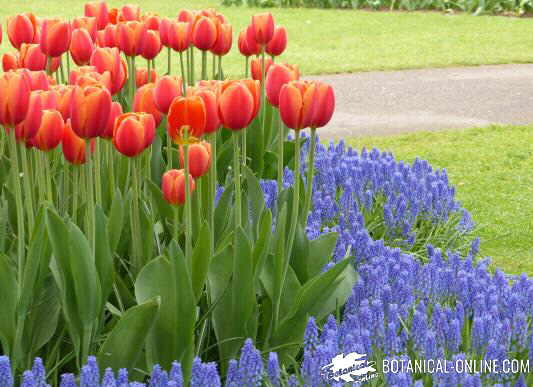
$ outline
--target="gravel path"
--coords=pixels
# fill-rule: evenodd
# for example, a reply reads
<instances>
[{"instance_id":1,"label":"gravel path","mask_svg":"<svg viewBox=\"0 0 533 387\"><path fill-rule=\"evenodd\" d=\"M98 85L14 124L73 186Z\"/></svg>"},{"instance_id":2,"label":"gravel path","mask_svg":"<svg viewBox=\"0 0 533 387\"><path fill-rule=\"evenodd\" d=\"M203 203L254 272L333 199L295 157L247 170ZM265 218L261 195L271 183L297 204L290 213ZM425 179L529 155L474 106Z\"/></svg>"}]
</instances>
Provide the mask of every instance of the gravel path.
<instances>
[{"instance_id":1,"label":"gravel path","mask_svg":"<svg viewBox=\"0 0 533 387\"><path fill-rule=\"evenodd\" d=\"M454 68L412 70L388 72L373 72L306 77L327 81L334 86L337 104L336 113L328 126L320 130L321 137L336 138L350 136L379 135L388 135L425 130L437 130L455 128L463 128L493 124L526 124L533 123L533 64L520 64Z\"/></svg>"}]
</instances>

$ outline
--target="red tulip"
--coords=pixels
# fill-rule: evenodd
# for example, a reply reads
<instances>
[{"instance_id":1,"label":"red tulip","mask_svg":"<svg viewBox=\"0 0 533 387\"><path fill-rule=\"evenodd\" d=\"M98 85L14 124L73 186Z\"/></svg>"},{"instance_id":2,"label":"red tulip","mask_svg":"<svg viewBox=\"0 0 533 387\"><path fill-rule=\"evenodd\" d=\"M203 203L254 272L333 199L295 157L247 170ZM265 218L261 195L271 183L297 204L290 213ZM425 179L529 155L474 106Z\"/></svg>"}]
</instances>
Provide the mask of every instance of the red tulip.
<instances>
[{"instance_id":1,"label":"red tulip","mask_svg":"<svg viewBox=\"0 0 533 387\"><path fill-rule=\"evenodd\" d=\"M71 27L69 23L58 19L45 19L42 23L41 30L40 43L41 49L46 56L53 57L59 57L69 49L71 37Z\"/></svg>"},{"instance_id":2,"label":"red tulip","mask_svg":"<svg viewBox=\"0 0 533 387\"><path fill-rule=\"evenodd\" d=\"M135 112L142 112L151 114L154 118L155 122L155 126L158 127L163 117L162 114L156 107L154 99L154 93L155 83L149 83L137 89L134 99L133 108L132 110Z\"/></svg>"},{"instance_id":3,"label":"red tulip","mask_svg":"<svg viewBox=\"0 0 533 387\"><path fill-rule=\"evenodd\" d=\"M184 22L191 23L191 25L194 21L196 16L195 15L194 11L188 10L180 10L178 13L178 15L177 20L180 22Z\"/></svg>"},{"instance_id":4,"label":"red tulip","mask_svg":"<svg viewBox=\"0 0 533 387\"><path fill-rule=\"evenodd\" d=\"M335 107L335 98L333 88L329 85L322 82L317 82L316 85L315 99L317 100L316 104L316 108L313 116L311 120L311 127L318 128L325 126L330 120L333 114Z\"/></svg>"},{"instance_id":5,"label":"red tulip","mask_svg":"<svg viewBox=\"0 0 533 387\"><path fill-rule=\"evenodd\" d=\"M88 32L90 36L92 41L95 42L97 37L97 21L95 17L79 17L73 19L71 23L73 30L80 29L84 29Z\"/></svg>"},{"instance_id":6,"label":"red tulip","mask_svg":"<svg viewBox=\"0 0 533 387\"><path fill-rule=\"evenodd\" d=\"M278 56L282 54L285 50L287 46L287 30L282 26L277 26L274 31L273 37L267 45L265 50L269 55L274 56Z\"/></svg>"},{"instance_id":7,"label":"red tulip","mask_svg":"<svg viewBox=\"0 0 533 387\"><path fill-rule=\"evenodd\" d=\"M14 127L24 120L27 113L31 89L31 81L26 73L12 72L4 73L0 76L0 106L0 124L6 127Z\"/></svg>"},{"instance_id":8,"label":"red tulip","mask_svg":"<svg viewBox=\"0 0 533 387\"><path fill-rule=\"evenodd\" d=\"M42 71L46 70L47 64L47 56L43 53L39 44L22 44L20 48L20 66L29 70L34 71ZM55 72L59 68L60 62L60 57L55 57L57 58L52 58L51 63L50 71Z\"/></svg>"},{"instance_id":9,"label":"red tulip","mask_svg":"<svg viewBox=\"0 0 533 387\"><path fill-rule=\"evenodd\" d=\"M72 128L77 135L85 139L88 139L100 136L106 127L111 109L111 96L108 90L103 86L95 86L83 87L76 86L73 91L70 109L70 117Z\"/></svg>"},{"instance_id":10,"label":"red tulip","mask_svg":"<svg viewBox=\"0 0 533 387\"><path fill-rule=\"evenodd\" d=\"M73 91L74 93L75 86L71 85L57 85L50 88L55 92L57 96L57 109L62 115L65 121L70 118L70 113Z\"/></svg>"},{"instance_id":11,"label":"red tulip","mask_svg":"<svg viewBox=\"0 0 533 387\"><path fill-rule=\"evenodd\" d=\"M161 23L161 19L157 14L151 13L147 13L141 17L141 19L145 24L149 30L159 31L160 23Z\"/></svg>"},{"instance_id":12,"label":"red tulip","mask_svg":"<svg viewBox=\"0 0 533 387\"><path fill-rule=\"evenodd\" d=\"M252 81L257 83L257 94L256 87L249 83L248 84L243 81L232 81L223 86L223 90L220 96L219 103L219 116L224 127L231 130L240 130L248 126L254 120L259 105L256 101L256 94L258 100L259 96L258 81ZM249 89L253 86L253 90Z\"/></svg>"},{"instance_id":13,"label":"red tulip","mask_svg":"<svg viewBox=\"0 0 533 387\"><path fill-rule=\"evenodd\" d=\"M141 11L139 5L127 4L122 7L119 12L118 16L118 20L119 22L130 21L140 21L141 17Z\"/></svg>"},{"instance_id":14,"label":"red tulip","mask_svg":"<svg viewBox=\"0 0 533 387\"><path fill-rule=\"evenodd\" d=\"M274 20L272 15L269 11L265 13L262 13L252 16L252 20L251 24L252 28L249 30L252 34L255 41L260 45L265 45L269 43L273 36L274 32Z\"/></svg>"},{"instance_id":15,"label":"red tulip","mask_svg":"<svg viewBox=\"0 0 533 387\"><path fill-rule=\"evenodd\" d=\"M116 41L117 45L122 52L127 56L136 56L141 54L142 48L142 41L145 35L147 30L146 26L142 23L138 21L128 21L126 22L122 22L117 25L117 36Z\"/></svg>"},{"instance_id":16,"label":"red tulip","mask_svg":"<svg viewBox=\"0 0 533 387\"><path fill-rule=\"evenodd\" d=\"M72 36L70 48L70 52L75 63L79 66L83 66L89 63L91 57L95 47L91 38L88 31L84 29L76 29L72 32Z\"/></svg>"},{"instance_id":17,"label":"red tulip","mask_svg":"<svg viewBox=\"0 0 533 387\"><path fill-rule=\"evenodd\" d=\"M123 114L122 105L118 102L113 102L111 106L111 110L109 116L108 122L105 129L104 130L100 135L100 137L107 139L111 139L113 137L113 133L115 122L117 118L118 117Z\"/></svg>"},{"instance_id":18,"label":"red tulip","mask_svg":"<svg viewBox=\"0 0 533 387\"><path fill-rule=\"evenodd\" d=\"M109 16L109 23L115 25L118 23L118 9L116 8L110 8L109 11L108 18Z\"/></svg>"},{"instance_id":19,"label":"red tulip","mask_svg":"<svg viewBox=\"0 0 533 387\"><path fill-rule=\"evenodd\" d=\"M62 141L62 151L65 159L69 162L76 165L80 165L86 163L86 141L75 134L71 127L70 121L67 121L64 127ZM90 141L90 146L91 152L94 152L95 147L95 143L92 138Z\"/></svg>"},{"instance_id":20,"label":"red tulip","mask_svg":"<svg viewBox=\"0 0 533 387\"><path fill-rule=\"evenodd\" d=\"M113 135L113 143L115 147L119 152L128 157L134 157L138 155L148 147L153 141L155 134L155 122L153 117L151 114L143 113L126 113L116 117Z\"/></svg>"},{"instance_id":21,"label":"red tulip","mask_svg":"<svg viewBox=\"0 0 533 387\"><path fill-rule=\"evenodd\" d=\"M109 12L107 4L103 1L99 1L97 2L90 2L85 4L84 11L85 16L90 17L95 17L96 19L97 29L100 30L104 29L109 22Z\"/></svg>"},{"instance_id":22,"label":"red tulip","mask_svg":"<svg viewBox=\"0 0 533 387\"><path fill-rule=\"evenodd\" d=\"M199 178L207 173L211 164L211 147L208 142L202 141L203 142L190 144L188 150L188 156L189 172L194 179ZM180 162L182 167L184 167L184 146L180 144Z\"/></svg>"},{"instance_id":23,"label":"red tulip","mask_svg":"<svg viewBox=\"0 0 533 387\"><path fill-rule=\"evenodd\" d=\"M162 177L162 190L164 199L170 204L175 205L183 205L186 200L186 179L184 170L179 170L173 169L166 172ZM193 192L195 188L195 183L193 178L189 173L189 192Z\"/></svg>"},{"instance_id":24,"label":"red tulip","mask_svg":"<svg viewBox=\"0 0 533 387\"><path fill-rule=\"evenodd\" d=\"M206 51L212 48L216 41L217 37L217 28L215 22L211 18L204 16L200 16L195 22L192 29L192 44L200 50Z\"/></svg>"},{"instance_id":25,"label":"red tulip","mask_svg":"<svg viewBox=\"0 0 533 387\"><path fill-rule=\"evenodd\" d=\"M158 31L148 30L145 35L143 39L142 48L141 53L142 57L148 60L154 59L160 52L162 48L160 37Z\"/></svg>"},{"instance_id":26,"label":"red tulip","mask_svg":"<svg viewBox=\"0 0 533 387\"><path fill-rule=\"evenodd\" d=\"M274 106L279 106L279 96L282 86L287 83L291 81L299 79L299 73L297 67L290 66L282 64L273 64L269 69L266 78L265 88L267 97L269 102Z\"/></svg>"},{"instance_id":27,"label":"red tulip","mask_svg":"<svg viewBox=\"0 0 533 387\"><path fill-rule=\"evenodd\" d=\"M90 64L96 68L99 73L103 73L107 71L111 74L111 91L112 95L117 94L125 84L128 77L128 72L125 60L121 58L119 50L116 48L96 48L93 53L90 60Z\"/></svg>"},{"instance_id":28,"label":"red tulip","mask_svg":"<svg viewBox=\"0 0 533 387\"><path fill-rule=\"evenodd\" d=\"M25 76L30 82L31 91L36 90L48 90L50 86L55 84L55 80L51 77L47 75L45 71L31 71L27 69L23 68L16 71Z\"/></svg>"},{"instance_id":29,"label":"red tulip","mask_svg":"<svg viewBox=\"0 0 533 387\"><path fill-rule=\"evenodd\" d=\"M206 114L206 121L204 129L204 133L208 133L207 134L216 132L220 128L221 124L218 109L218 93L206 87L201 87L194 91L194 95L199 96L203 100L205 108Z\"/></svg>"},{"instance_id":30,"label":"red tulip","mask_svg":"<svg viewBox=\"0 0 533 387\"><path fill-rule=\"evenodd\" d=\"M186 22L171 22L169 26L168 35L168 43L170 47L174 50L178 52L182 52L188 49L191 44L191 24Z\"/></svg>"},{"instance_id":31,"label":"red tulip","mask_svg":"<svg viewBox=\"0 0 533 387\"><path fill-rule=\"evenodd\" d=\"M63 118L57 110L44 110L42 113L41 121L36 134L30 140L32 145L43 151L49 151L57 147L61 142L63 136L64 124Z\"/></svg>"},{"instance_id":32,"label":"red tulip","mask_svg":"<svg viewBox=\"0 0 533 387\"><path fill-rule=\"evenodd\" d=\"M156 69L151 69L150 72L150 79L148 79L148 72L147 68L142 68L140 67L136 69L136 87L138 88L149 83L155 83L157 80L157 74L155 70Z\"/></svg>"},{"instance_id":33,"label":"red tulip","mask_svg":"<svg viewBox=\"0 0 533 387\"><path fill-rule=\"evenodd\" d=\"M18 51L12 51L14 52L9 52L5 53L2 57L2 67L4 72L5 72L18 69L20 66L20 60Z\"/></svg>"},{"instance_id":34,"label":"red tulip","mask_svg":"<svg viewBox=\"0 0 533 387\"><path fill-rule=\"evenodd\" d=\"M82 87L103 85L110 93L112 88L112 83L111 74L107 71L99 73L94 66L83 66L71 71L69 75L69 82L70 84Z\"/></svg>"},{"instance_id":35,"label":"red tulip","mask_svg":"<svg viewBox=\"0 0 533 387\"><path fill-rule=\"evenodd\" d=\"M7 18L7 34L12 46L18 49L24 43L37 43L39 35L39 26L36 17L31 13L25 13L12 16Z\"/></svg>"},{"instance_id":36,"label":"red tulip","mask_svg":"<svg viewBox=\"0 0 533 387\"><path fill-rule=\"evenodd\" d=\"M232 42L232 27L230 24L226 24L218 23L217 39L214 45L211 49L211 52L216 55L221 56L226 55L231 50Z\"/></svg>"},{"instance_id":37,"label":"red tulip","mask_svg":"<svg viewBox=\"0 0 533 387\"><path fill-rule=\"evenodd\" d=\"M251 61L251 74L253 79L255 80L262 81L262 65L263 61L262 58L256 58ZM265 58L265 74L267 74L270 67L273 63L272 59L270 58Z\"/></svg>"},{"instance_id":38,"label":"red tulip","mask_svg":"<svg viewBox=\"0 0 533 387\"><path fill-rule=\"evenodd\" d=\"M31 92L26 116L23 122L19 126L19 138L26 141L32 138L36 135L42 120L43 112L47 110L57 110L58 106L58 94L54 91L44 91L39 90Z\"/></svg>"},{"instance_id":39,"label":"red tulip","mask_svg":"<svg viewBox=\"0 0 533 387\"><path fill-rule=\"evenodd\" d=\"M206 112L205 105L202 98L198 96L190 96L186 97L178 97L174 99L170 107L168 115L168 135L176 142L181 144L184 140L184 132L186 129L189 137L199 138L204 132L206 124Z\"/></svg>"},{"instance_id":40,"label":"red tulip","mask_svg":"<svg viewBox=\"0 0 533 387\"><path fill-rule=\"evenodd\" d=\"M116 39L117 33L117 29L116 25L110 24L103 29L97 32L97 36L96 40L98 47L117 47Z\"/></svg>"},{"instance_id":41,"label":"red tulip","mask_svg":"<svg viewBox=\"0 0 533 387\"><path fill-rule=\"evenodd\" d=\"M169 109L172 102L175 98L182 95L182 82L181 78L174 76L167 76L160 77L155 84L154 92L155 104L158 110L165 115L168 114Z\"/></svg>"},{"instance_id":42,"label":"red tulip","mask_svg":"<svg viewBox=\"0 0 533 387\"><path fill-rule=\"evenodd\" d=\"M160 37L162 45L166 47L170 47L169 38L169 32L170 26L172 22L169 18L162 18L160 21L159 25L159 29Z\"/></svg>"}]
</instances>

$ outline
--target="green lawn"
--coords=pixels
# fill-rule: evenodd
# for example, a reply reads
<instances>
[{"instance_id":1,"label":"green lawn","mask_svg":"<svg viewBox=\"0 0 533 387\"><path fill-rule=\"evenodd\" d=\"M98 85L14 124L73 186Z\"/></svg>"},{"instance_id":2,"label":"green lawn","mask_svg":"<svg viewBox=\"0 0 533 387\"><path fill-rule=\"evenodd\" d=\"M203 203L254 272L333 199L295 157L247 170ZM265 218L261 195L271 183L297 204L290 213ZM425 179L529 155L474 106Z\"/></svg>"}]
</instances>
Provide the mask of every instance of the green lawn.
<instances>
[{"instance_id":1,"label":"green lawn","mask_svg":"<svg viewBox=\"0 0 533 387\"><path fill-rule=\"evenodd\" d=\"M289 32L289 48L283 60L299 64L304 74L327 73L393 69L527 62L533 61L532 39L533 23L531 19L489 16L447 15L432 12L394 13L343 10L292 9L272 9L277 22L286 26ZM167 16L174 16L180 8L217 7L227 16L237 33L248 23L251 15L265 10L245 7L220 8L218 0L144 0L138 2L147 11L151 11ZM82 14L85 0L47 0L34 2L3 1L0 10L0 18L23 11L32 11L40 16L52 16L71 17ZM239 75L242 70L242 58L234 52L226 61L230 63L227 69L233 75ZM118 6L128 2L124 0L108 0L109 5ZM7 49L7 38L2 49ZM160 60L162 66L166 54Z\"/></svg>"},{"instance_id":2,"label":"green lawn","mask_svg":"<svg viewBox=\"0 0 533 387\"><path fill-rule=\"evenodd\" d=\"M411 161L417 156L429 160L433 166L446 169L452 182L456 187L457 196L462 203L471 213L479 228L476 232L481 238L481 254L492 257L494 265L510 273L518 274L524 272L533 275L533 127L492 126L485 128L431 132L420 132L413 134L385 137L366 137L349 139L348 143L359 148L364 147L392 151L397 158Z\"/></svg>"}]
</instances>

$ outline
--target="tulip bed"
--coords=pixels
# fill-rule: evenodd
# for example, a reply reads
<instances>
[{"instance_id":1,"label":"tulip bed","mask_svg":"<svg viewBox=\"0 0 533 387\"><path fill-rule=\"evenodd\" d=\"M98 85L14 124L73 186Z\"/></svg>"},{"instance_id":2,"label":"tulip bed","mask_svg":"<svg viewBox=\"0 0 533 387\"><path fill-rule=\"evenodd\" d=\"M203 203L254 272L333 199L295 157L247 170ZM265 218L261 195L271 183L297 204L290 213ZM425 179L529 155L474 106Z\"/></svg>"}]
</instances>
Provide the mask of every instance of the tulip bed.
<instances>
[{"instance_id":1,"label":"tulip bed","mask_svg":"<svg viewBox=\"0 0 533 387\"><path fill-rule=\"evenodd\" d=\"M112 10L103 1L85 5L85 15L70 22L21 14L7 19L7 37L16 50L4 56L0 84L0 122L6 130L0 137L0 354L0 387L10 387L15 383L28 387L48 385L75 386L134 386L145 380L150 386L261 385L321 385L319 368L334 351L363 350L374 358L400 356L493 357L508 352L524 358L531 343L529 331L531 283L525 276L511 285L501 273L491 276L483 263L474 263L479 241L472 236L473 225L468 213L456 200L445 171L435 170L422 159L408 165L376 150L358 152L339 143L325 147L318 142L317 129L327 124L334 112L334 92L328 84L299 80L298 67L278 61L287 44L286 32L269 13L254 15L249 26L239 34L238 46L243 58L243 80L224 80L222 60L232 47L232 26L215 10L181 11L176 19L162 18L131 5ZM389 384L410 383L414 376L431 384L430 375L395 375ZM156 74L156 60L165 61L167 74ZM320 336L316 326L327 320Z\"/></svg>"}]
</instances>

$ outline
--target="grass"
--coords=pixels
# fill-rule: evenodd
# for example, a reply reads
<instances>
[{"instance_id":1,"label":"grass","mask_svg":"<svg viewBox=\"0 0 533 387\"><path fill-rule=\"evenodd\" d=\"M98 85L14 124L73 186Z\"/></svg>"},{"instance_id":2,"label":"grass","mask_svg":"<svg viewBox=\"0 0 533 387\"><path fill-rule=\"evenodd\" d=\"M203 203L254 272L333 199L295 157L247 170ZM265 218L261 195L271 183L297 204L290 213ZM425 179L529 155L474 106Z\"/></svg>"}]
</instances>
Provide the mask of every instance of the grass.
<instances>
[{"instance_id":1,"label":"grass","mask_svg":"<svg viewBox=\"0 0 533 387\"><path fill-rule=\"evenodd\" d=\"M481 254L492 258L493 265L513 274L526 273L533 275L533 126L491 126L483 128L434 132L421 132L396 136L351 138L346 142L359 148L364 147L392 151L397 158L412 161L416 156L429 160L434 167L446 168L452 184L456 186L458 198L471 213L479 228L476 232L481 238Z\"/></svg>"},{"instance_id":2,"label":"grass","mask_svg":"<svg viewBox=\"0 0 533 387\"><path fill-rule=\"evenodd\" d=\"M533 50L530 50L533 27L531 20L496 16L447 15L433 12L377 12L345 10L294 9L272 9L277 22L286 26L289 33L289 47L282 60L300 65L303 74L332 73L377 70L508 63L533 62ZM235 36L249 21L251 15L265 10L245 7L219 7L219 0L145 0L138 2L144 11L153 11L165 16L175 16L180 8L195 8L216 7L226 15L234 27ZM82 14L85 0L49 0L31 2L4 1L0 10L0 19L19 12L32 11L41 17L58 16L70 18ZM227 72L234 76L241 75L244 59L234 52L225 59ZM118 6L128 2L124 0L108 0L109 5ZM159 61L162 67L166 59L164 52ZM1 49L6 50L8 46L6 38Z\"/></svg>"}]
</instances>

